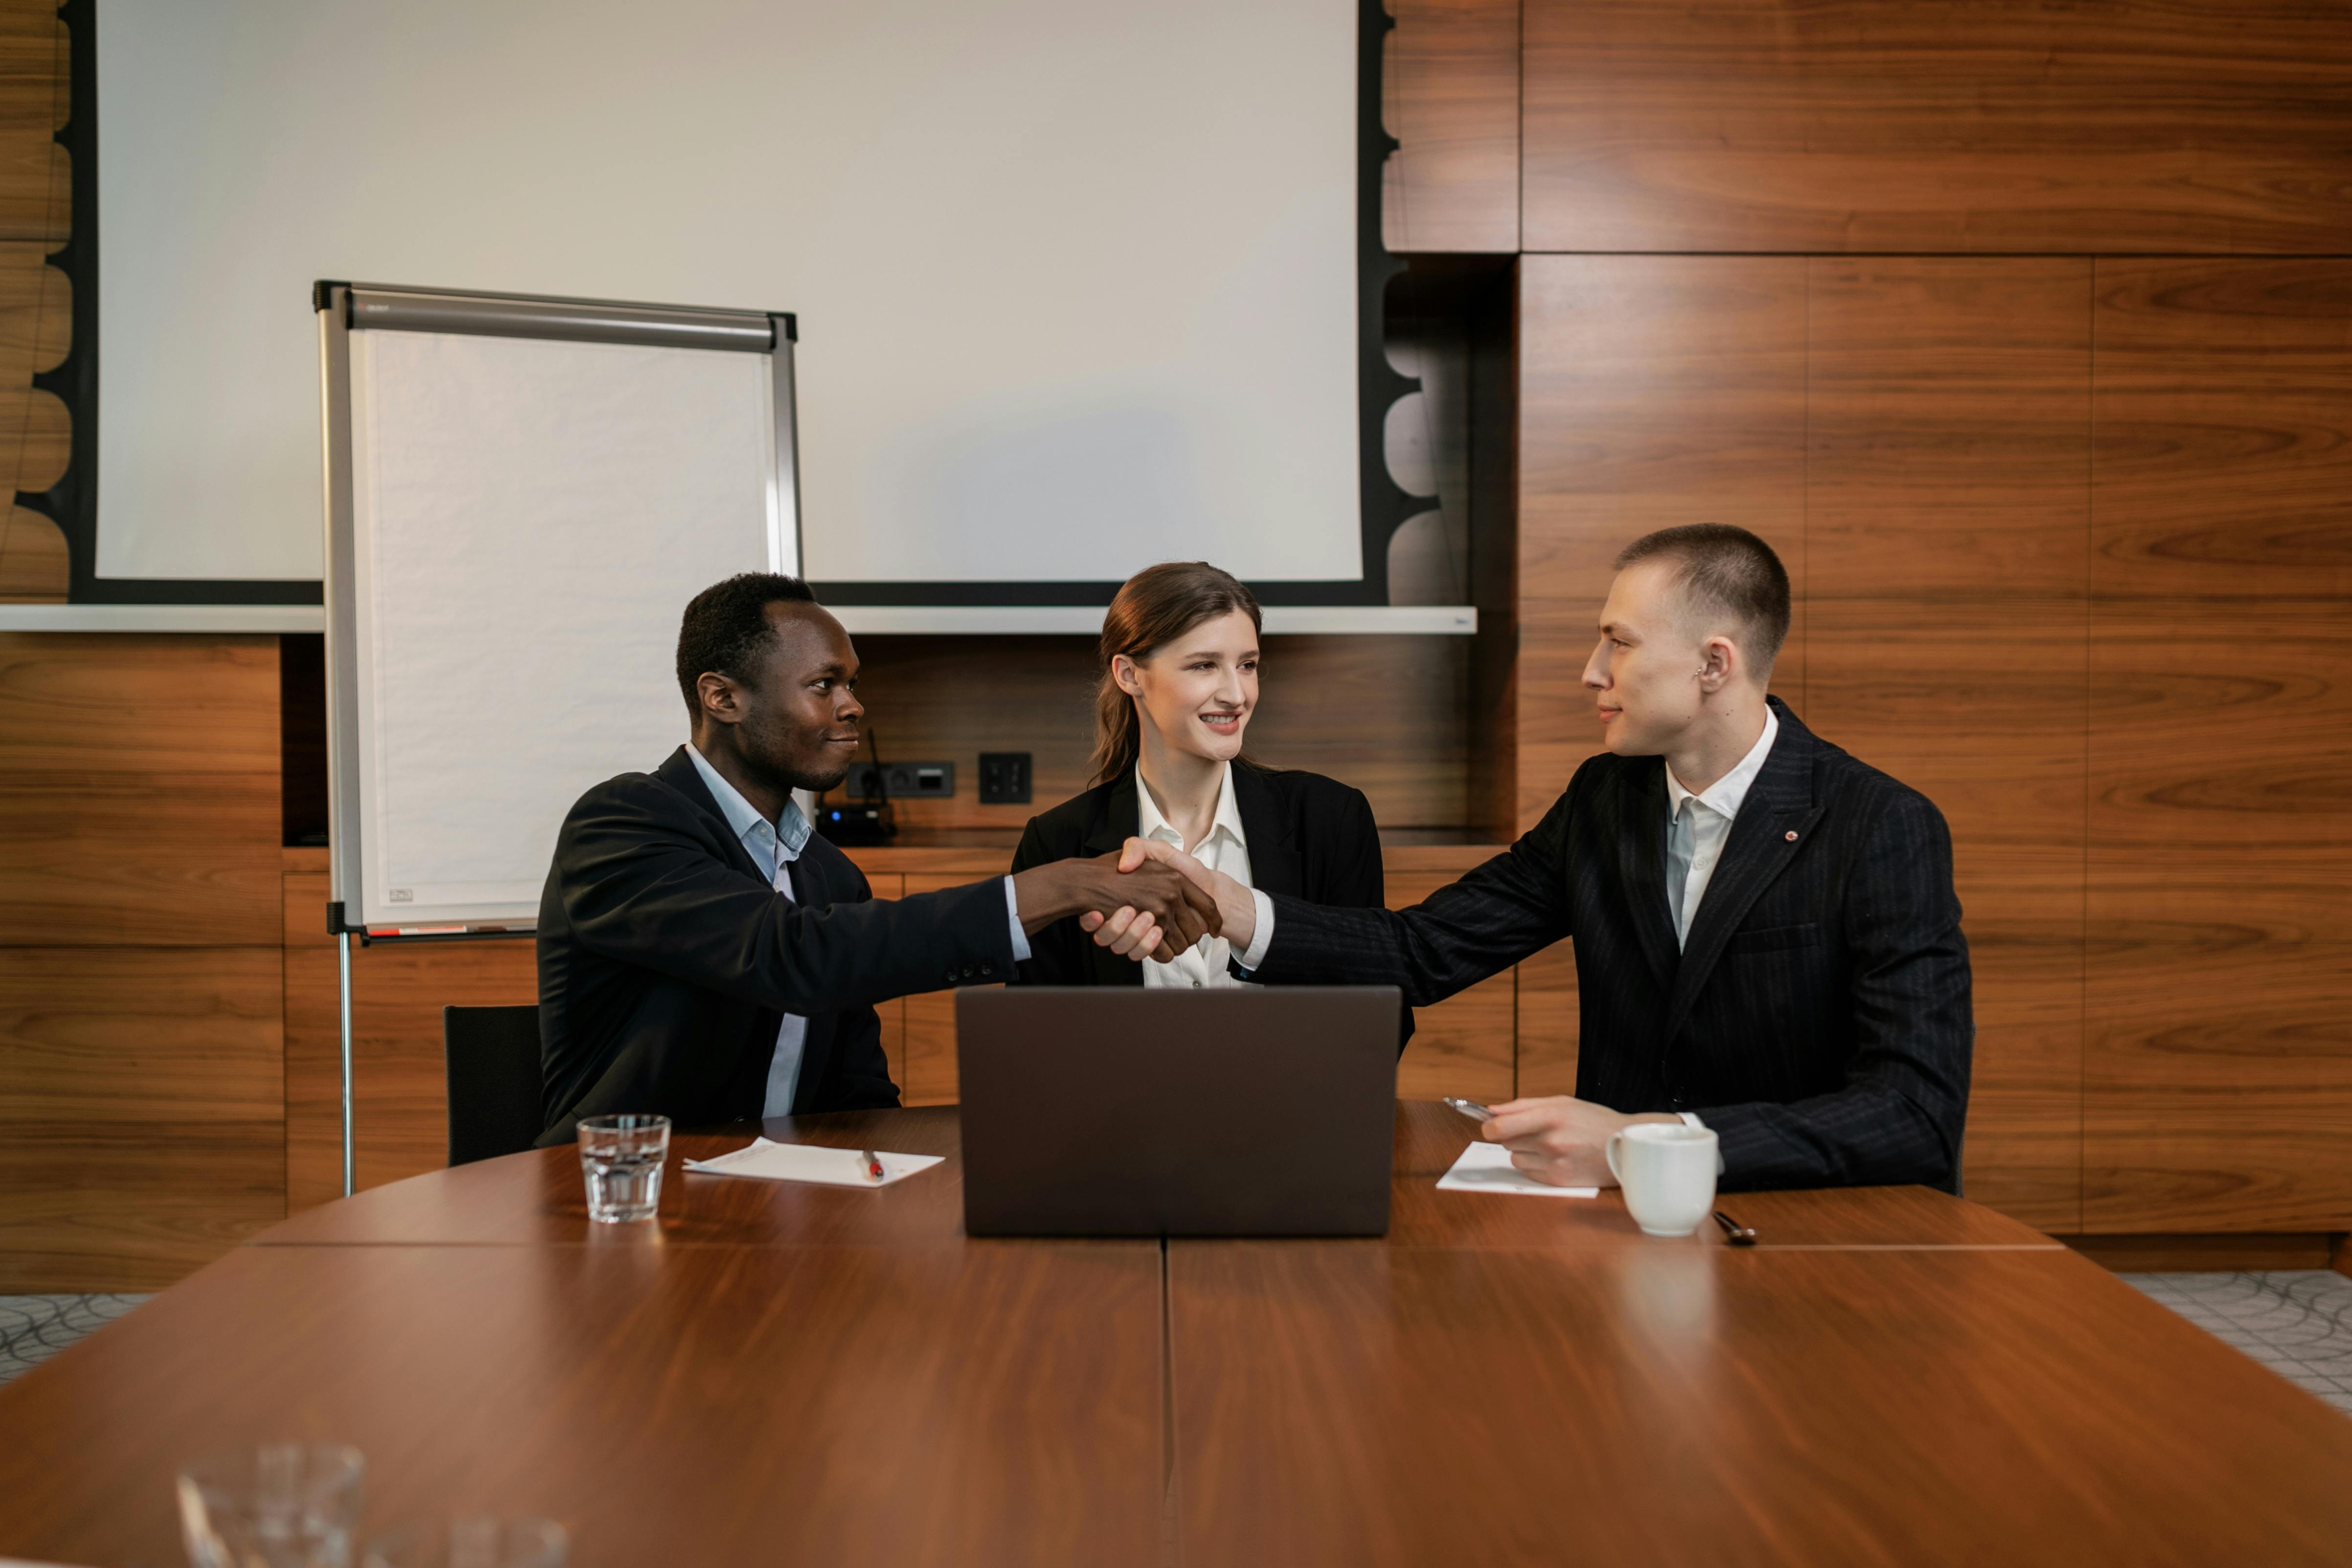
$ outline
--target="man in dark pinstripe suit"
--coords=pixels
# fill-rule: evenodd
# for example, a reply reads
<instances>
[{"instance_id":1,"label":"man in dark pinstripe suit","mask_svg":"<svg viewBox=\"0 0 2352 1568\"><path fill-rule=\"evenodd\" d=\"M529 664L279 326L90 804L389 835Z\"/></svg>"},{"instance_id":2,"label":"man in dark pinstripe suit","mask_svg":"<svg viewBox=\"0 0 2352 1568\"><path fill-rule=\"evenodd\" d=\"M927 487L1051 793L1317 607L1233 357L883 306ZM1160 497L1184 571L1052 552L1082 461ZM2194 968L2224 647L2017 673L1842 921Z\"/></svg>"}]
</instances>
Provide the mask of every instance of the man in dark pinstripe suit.
<instances>
[{"instance_id":1,"label":"man in dark pinstripe suit","mask_svg":"<svg viewBox=\"0 0 2352 1568\"><path fill-rule=\"evenodd\" d=\"M1649 535L1622 552L1584 678L1605 727L1606 753L1589 758L1540 823L1498 857L1405 912L1330 909L1239 888L1160 846L1130 841L1128 860L1168 859L1215 893L1234 953L1270 921L1272 935L1254 979L1265 984L1398 983L1413 1007L1439 1001L1566 937L1573 940L1582 1009L1577 1094L1505 1103L1484 1131L1534 1177L1562 1185L1611 1184L1601 1149L1629 1122L1685 1120L1716 1130L1727 1189L1923 1182L1956 1191L1973 1040L1969 969L1944 819L1926 798L1812 735L1766 686L1790 616L1788 577L1771 549L1746 529L1700 524ZM1147 920L1111 919L1096 939L1122 951L1158 941Z\"/></svg>"}]
</instances>

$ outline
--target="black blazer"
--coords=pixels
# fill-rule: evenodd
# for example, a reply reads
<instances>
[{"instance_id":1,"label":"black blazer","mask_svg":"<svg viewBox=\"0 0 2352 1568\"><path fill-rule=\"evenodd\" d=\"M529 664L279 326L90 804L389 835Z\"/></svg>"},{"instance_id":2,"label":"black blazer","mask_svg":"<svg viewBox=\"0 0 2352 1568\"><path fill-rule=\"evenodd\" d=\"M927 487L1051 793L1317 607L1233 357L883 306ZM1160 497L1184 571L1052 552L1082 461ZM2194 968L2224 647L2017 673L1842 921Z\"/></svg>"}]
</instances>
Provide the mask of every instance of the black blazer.
<instances>
[{"instance_id":1,"label":"black blazer","mask_svg":"<svg viewBox=\"0 0 2352 1568\"><path fill-rule=\"evenodd\" d=\"M1274 936L1256 978L1270 984L1398 980L1414 1006L1435 1002L1570 936L1581 993L1578 1095L1625 1113L1691 1110L1719 1134L1726 1188L1925 1183L1957 1191L1973 1038L1969 969L1944 819L1927 799L1813 736L1775 698L1780 732L1739 813L1679 955L1664 884L1668 800L1659 758L1591 758L1541 822L1505 852L1406 912L1340 912L1278 895Z\"/></svg>"},{"instance_id":2,"label":"black blazer","mask_svg":"<svg viewBox=\"0 0 2352 1568\"><path fill-rule=\"evenodd\" d=\"M808 1019L794 1113L898 1105L872 1005L879 999L1011 975L1011 931L1000 880L892 901L873 901L864 875L830 842L813 833L793 869L795 900L783 899L757 869L681 747L652 774L624 774L589 789L565 818L542 898L537 936L546 1128L541 1146L571 1142L578 1116L625 1112L664 1113L683 1126L759 1119L782 1014L796 1012Z\"/></svg>"},{"instance_id":3,"label":"black blazer","mask_svg":"<svg viewBox=\"0 0 2352 1568\"><path fill-rule=\"evenodd\" d=\"M1269 769L1237 760L1233 768L1235 804L1246 837L1254 885L1265 892L1343 908L1379 909L1385 904L1382 857L1374 818L1361 791L1312 772ZM1140 830L1136 779L1131 772L1073 798L1031 820L1012 862L1014 872L1054 861L1114 852ZM1015 983L1044 985L1142 985L1141 965L1098 946L1071 918L1054 923L1031 936L1032 959L1019 966ZM1401 1022L1400 1050L1412 1030L1409 1007Z\"/></svg>"}]
</instances>

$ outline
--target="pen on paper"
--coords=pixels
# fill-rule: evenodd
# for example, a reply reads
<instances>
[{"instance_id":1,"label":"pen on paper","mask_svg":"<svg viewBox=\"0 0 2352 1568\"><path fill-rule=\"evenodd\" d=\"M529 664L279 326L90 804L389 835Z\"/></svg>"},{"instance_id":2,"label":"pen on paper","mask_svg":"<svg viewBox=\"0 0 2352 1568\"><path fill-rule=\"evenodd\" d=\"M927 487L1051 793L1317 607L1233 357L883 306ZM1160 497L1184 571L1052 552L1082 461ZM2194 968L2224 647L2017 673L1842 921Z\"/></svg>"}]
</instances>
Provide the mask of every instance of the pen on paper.
<instances>
[{"instance_id":1,"label":"pen on paper","mask_svg":"<svg viewBox=\"0 0 2352 1568\"><path fill-rule=\"evenodd\" d=\"M859 1151L864 1174L870 1182L879 1184L884 1178L887 1172L877 1154L868 1150Z\"/></svg>"}]
</instances>

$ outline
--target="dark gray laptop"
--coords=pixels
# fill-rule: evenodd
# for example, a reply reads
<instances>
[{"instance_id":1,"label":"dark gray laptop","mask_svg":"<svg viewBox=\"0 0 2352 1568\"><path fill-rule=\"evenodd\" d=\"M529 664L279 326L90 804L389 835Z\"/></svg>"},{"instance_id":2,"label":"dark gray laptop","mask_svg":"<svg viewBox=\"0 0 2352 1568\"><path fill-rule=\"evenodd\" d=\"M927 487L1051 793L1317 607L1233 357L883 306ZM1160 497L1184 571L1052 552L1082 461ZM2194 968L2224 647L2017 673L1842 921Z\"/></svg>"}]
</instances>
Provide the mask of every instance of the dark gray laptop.
<instances>
[{"instance_id":1,"label":"dark gray laptop","mask_svg":"<svg viewBox=\"0 0 2352 1568\"><path fill-rule=\"evenodd\" d=\"M971 1236L1371 1236L1388 1228L1401 993L1394 987L1191 989L1018 987L959 992L957 1019L966 1227Z\"/></svg>"}]
</instances>

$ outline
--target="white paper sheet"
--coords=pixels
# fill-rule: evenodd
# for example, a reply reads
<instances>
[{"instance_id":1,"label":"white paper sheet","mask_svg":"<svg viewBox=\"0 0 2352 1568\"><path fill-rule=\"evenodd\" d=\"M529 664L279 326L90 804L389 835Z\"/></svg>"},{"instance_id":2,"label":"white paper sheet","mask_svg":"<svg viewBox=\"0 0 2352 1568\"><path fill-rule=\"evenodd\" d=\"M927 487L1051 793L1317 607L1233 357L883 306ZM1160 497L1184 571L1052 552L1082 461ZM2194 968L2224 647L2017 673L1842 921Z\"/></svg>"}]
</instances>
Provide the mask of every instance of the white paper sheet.
<instances>
[{"instance_id":1,"label":"white paper sheet","mask_svg":"<svg viewBox=\"0 0 2352 1568\"><path fill-rule=\"evenodd\" d=\"M1538 1182L1517 1170L1511 1164L1510 1151L1502 1145L1480 1140L1472 1142L1436 1185L1440 1190L1512 1194L1554 1197L1593 1198L1598 1197L1598 1186L1561 1186Z\"/></svg>"},{"instance_id":2,"label":"white paper sheet","mask_svg":"<svg viewBox=\"0 0 2352 1568\"><path fill-rule=\"evenodd\" d=\"M856 1187L887 1186L943 1162L941 1156L877 1152L886 1175L877 1182L868 1179L858 1150L780 1143L761 1137L744 1148L705 1161L686 1161L683 1167L689 1172Z\"/></svg>"}]
</instances>

